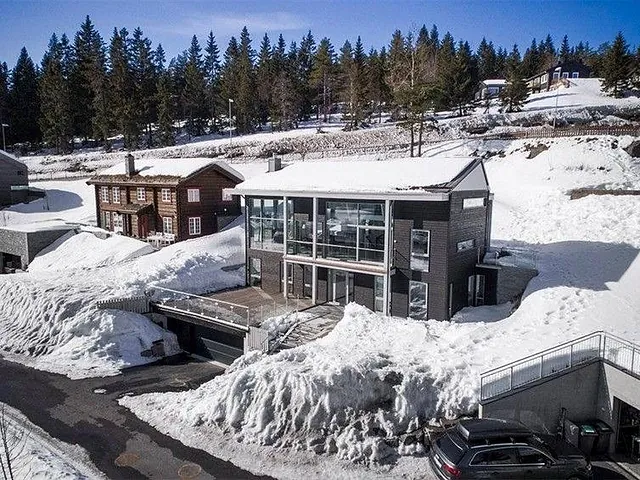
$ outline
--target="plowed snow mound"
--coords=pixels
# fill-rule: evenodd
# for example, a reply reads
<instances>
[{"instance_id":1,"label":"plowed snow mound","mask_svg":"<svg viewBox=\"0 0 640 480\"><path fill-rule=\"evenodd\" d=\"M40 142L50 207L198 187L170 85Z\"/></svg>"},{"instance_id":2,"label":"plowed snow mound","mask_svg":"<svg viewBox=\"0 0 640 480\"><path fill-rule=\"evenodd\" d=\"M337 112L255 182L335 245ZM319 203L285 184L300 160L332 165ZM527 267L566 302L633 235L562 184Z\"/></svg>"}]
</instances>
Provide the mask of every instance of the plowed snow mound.
<instances>
[{"instance_id":1,"label":"plowed snow mound","mask_svg":"<svg viewBox=\"0 0 640 480\"><path fill-rule=\"evenodd\" d=\"M176 244L159 251L130 260L126 259L142 252L138 241L114 237L102 241L90 234L72 236L61 243L58 248L42 255L39 269L28 273L0 276L0 349L17 361L45 370L68 375L73 378L116 374L121 368L145 363L153 359L141 356L141 352L151 347L153 341L164 339L166 354L179 352L175 336L157 326L142 315L113 310L98 310L96 303L101 300L140 295L155 285L196 293L202 293L243 284L245 270L223 271L222 267L243 263L244 229L239 225L224 232ZM105 266L89 268L89 257ZM62 270L55 269L55 261L63 262L69 267ZM75 264L85 268L70 268Z\"/></svg>"}]
</instances>

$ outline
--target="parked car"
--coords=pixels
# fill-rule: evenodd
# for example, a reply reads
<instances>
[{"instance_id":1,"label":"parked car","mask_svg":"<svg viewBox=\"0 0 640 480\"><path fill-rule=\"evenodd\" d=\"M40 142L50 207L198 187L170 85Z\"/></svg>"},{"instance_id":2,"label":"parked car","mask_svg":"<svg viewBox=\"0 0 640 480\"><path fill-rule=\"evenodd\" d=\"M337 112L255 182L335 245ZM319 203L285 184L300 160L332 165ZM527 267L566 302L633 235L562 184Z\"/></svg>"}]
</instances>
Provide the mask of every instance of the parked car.
<instances>
[{"instance_id":1,"label":"parked car","mask_svg":"<svg viewBox=\"0 0 640 480\"><path fill-rule=\"evenodd\" d=\"M445 480L454 479L540 479L587 480L592 478L591 465L578 448L552 436L535 433L519 422L488 418L464 420L455 425L434 441L429 455L432 467L438 477Z\"/></svg>"}]
</instances>

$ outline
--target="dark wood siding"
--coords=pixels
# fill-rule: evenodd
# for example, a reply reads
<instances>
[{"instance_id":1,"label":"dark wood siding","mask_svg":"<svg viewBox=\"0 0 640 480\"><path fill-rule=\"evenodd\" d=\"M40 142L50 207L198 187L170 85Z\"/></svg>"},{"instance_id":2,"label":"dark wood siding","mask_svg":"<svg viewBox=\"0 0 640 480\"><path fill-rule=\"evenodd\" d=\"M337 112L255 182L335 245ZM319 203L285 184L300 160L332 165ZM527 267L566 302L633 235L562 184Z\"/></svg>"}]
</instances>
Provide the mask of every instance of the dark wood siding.
<instances>
[{"instance_id":1,"label":"dark wood siding","mask_svg":"<svg viewBox=\"0 0 640 480\"><path fill-rule=\"evenodd\" d=\"M487 197L487 191L451 193L451 205L448 252L449 256L449 282L453 282L452 314L456 312L467 305L468 288L467 287L468 277L476 273L476 265L484 256L486 249L485 243L487 236L487 206L463 209L463 198ZM457 247L458 243L472 239L475 244L474 248L458 252Z\"/></svg>"},{"instance_id":2,"label":"dark wood siding","mask_svg":"<svg viewBox=\"0 0 640 480\"><path fill-rule=\"evenodd\" d=\"M222 189L231 188L237 185L234 181L219 172L212 167L179 184L177 191L178 221L178 241L199 236L197 235L189 235L188 217L201 217L201 235L209 235L218 231L217 216L237 216L241 214L239 197L235 196L229 201L222 201ZM188 202L188 195L187 190L191 188L200 188L200 202Z\"/></svg>"},{"instance_id":3,"label":"dark wood siding","mask_svg":"<svg viewBox=\"0 0 640 480\"><path fill-rule=\"evenodd\" d=\"M283 256L283 252L278 252L263 250L253 249L247 248L247 258L259 258L261 261L262 285L261 286L264 291L271 294L277 293L281 291L281 265ZM249 262L247 262L247 278L249 274Z\"/></svg>"},{"instance_id":4,"label":"dark wood siding","mask_svg":"<svg viewBox=\"0 0 640 480\"><path fill-rule=\"evenodd\" d=\"M374 291L374 276L365 274L355 273L354 276L354 301L359 304L364 306L372 310L375 310L374 299L375 294Z\"/></svg>"},{"instance_id":5,"label":"dark wood siding","mask_svg":"<svg viewBox=\"0 0 640 480\"><path fill-rule=\"evenodd\" d=\"M440 320L447 320L448 300L448 283L447 279L448 265L448 232L450 209L449 202L427 202L395 201L393 208L393 259L395 271L391 278L391 314L395 316L408 316L409 284L411 280L424 282L428 284L428 317ZM410 269L411 249L411 229L430 230L430 241L429 272L414 271Z\"/></svg>"}]
</instances>

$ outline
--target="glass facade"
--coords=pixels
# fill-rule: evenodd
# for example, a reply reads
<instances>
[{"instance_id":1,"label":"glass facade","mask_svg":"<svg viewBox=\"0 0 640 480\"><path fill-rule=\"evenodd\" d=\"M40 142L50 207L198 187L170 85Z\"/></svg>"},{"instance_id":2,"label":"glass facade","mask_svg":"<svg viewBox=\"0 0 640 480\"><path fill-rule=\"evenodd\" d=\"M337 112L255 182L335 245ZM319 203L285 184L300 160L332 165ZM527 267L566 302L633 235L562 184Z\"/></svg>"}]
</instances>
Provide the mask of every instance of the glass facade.
<instances>
[{"instance_id":1,"label":"glass facade","mask_svg":"<svg viewBox=\"0 0 640 480\"><path fill-rule=\"evenodd\" d=\"M312 257L313 252L313 204L311 199L303 198L305 199L294 199L288 200L287 211L288 218L287 239L287 254Z\"/></svg>"},{"instance_id":2,"label":"glass facade","mask_svg":"<svg viewBox=\"0 0 640 480\"><path fill-rule=\"evenodd\" d=\"M249 198L247 204L247 209L249 213L249 248L278 251L282 251L284 244L284 202L282 199L264 198Z\"/></svg>"},{"instance_id":3,"label":"glass facade","mask_svg":"<svg viewBox=\"0 0 640 480\"><path fill-rule=\"evenodd\" d=\"M250 258L249 261L250 267L249 271L250 275L250 286L260 287L262 282L261 271L261 259L257 258Z\"/></svg>"},{"instance_id":4,"label":"glass facade","mask_svg":"<svg viewBox=\"0 0 640 480\"><path fill-rule=\"evenodd\" d=\"M378 263L384 262L385 226L384 203L327 202L325 227L322 237L324 242L320 243L318 252L323 258L347 261L356 261Z\"/></svg>"}]
</instances>

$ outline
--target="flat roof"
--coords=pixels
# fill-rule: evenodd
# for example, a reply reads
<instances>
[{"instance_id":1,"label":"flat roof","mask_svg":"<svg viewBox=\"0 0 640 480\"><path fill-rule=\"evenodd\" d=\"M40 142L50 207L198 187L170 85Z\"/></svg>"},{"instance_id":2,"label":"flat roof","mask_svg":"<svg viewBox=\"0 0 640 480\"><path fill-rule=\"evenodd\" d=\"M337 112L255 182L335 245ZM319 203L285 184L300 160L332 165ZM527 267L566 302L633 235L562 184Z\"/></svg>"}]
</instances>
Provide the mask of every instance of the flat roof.
<instances>
[{"instance_id":1,"label":"flat roof","mask_svg":"<svg viewBox=\"0 0 640 480\"><path fill-rule=\"evenodd\" d=\"M273 196L277 195L308 196L318 195L357 198L376 198L394 196L413 198L431 197L434 201L446 199L448 191L459 178L470 171L468 167L479 161L469 157L427 157L383 160L377 161L327 161L299 162L288 165L275 172L269 172L252 177L226 191L235 195L258 195Z\"/></svg>"},{"instance_id":2,"label":"flat roof","mask_svg":"<svg viewBox=\"0 0 640 480\"><path fill-rule=\"evenodd\" d=\"M0 229L25 233L31 233L45 231L70 230L77 228L80 224L71 223L61 220L46 220L42 221L21 224L9 225L0 227Z\"/></svg>"}]
</instances>

